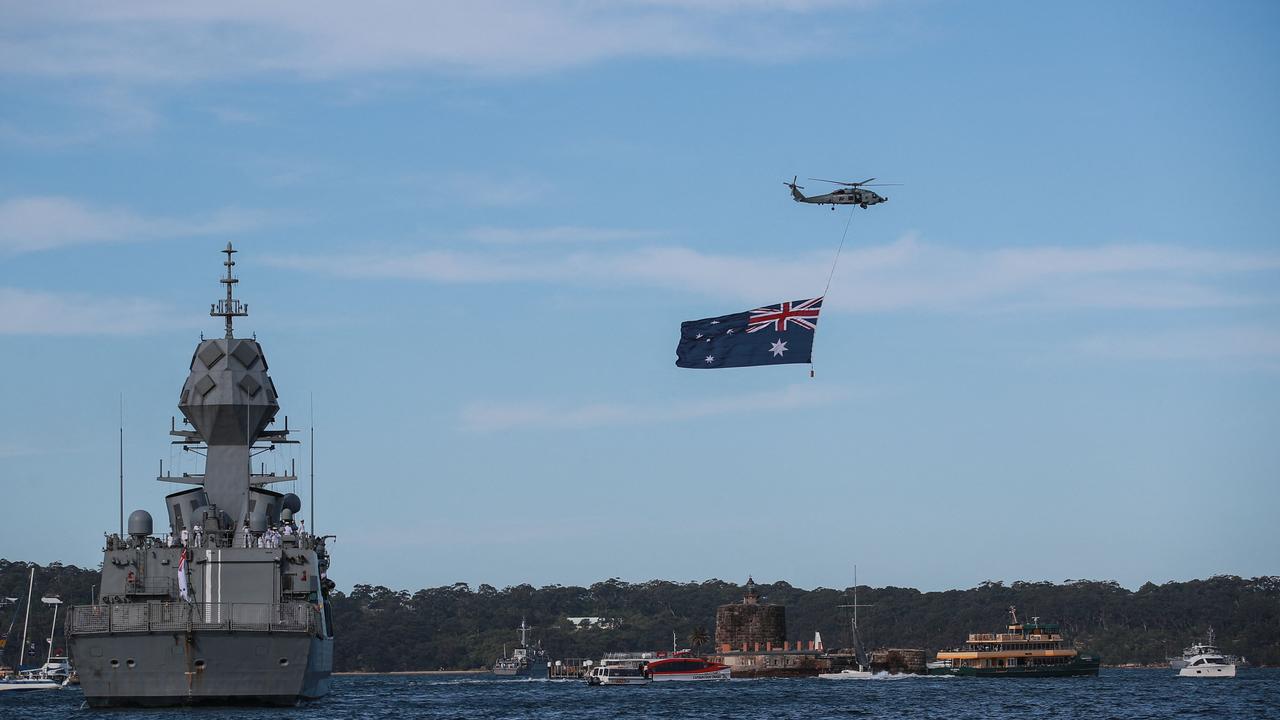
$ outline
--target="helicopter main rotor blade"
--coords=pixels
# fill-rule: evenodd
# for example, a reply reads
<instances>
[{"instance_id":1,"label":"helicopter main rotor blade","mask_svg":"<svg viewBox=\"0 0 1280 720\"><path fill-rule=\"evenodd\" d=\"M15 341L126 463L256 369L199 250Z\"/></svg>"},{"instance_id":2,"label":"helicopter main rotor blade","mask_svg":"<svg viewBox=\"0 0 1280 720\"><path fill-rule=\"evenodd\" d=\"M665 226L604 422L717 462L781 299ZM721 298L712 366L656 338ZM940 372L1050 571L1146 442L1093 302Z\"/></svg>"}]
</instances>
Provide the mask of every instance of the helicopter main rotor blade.
<instances>
[{"instance_id":1,"label":"helicopter main rotor blade","mask_svg":"<svg viewBox=\"0 0 1280 720\"><path fill-rule=\"evenodd\" d=\"M812 180L853 187L857 187L865 185L876 179L873 177L860 182L835 181L816 178L808 178Z\"/></svg>"},{"instance_id":2,"label":"helicopter main rotor blade","mask_svg":"<svg viewBox=\"0 0 1280 720\"><path fill-rule=\"evenodd\" d=\"M872 187L895 186L900 186L905 185L902 183L876 183L870 184L864 186Z\"/></svg>"}]
</instances>

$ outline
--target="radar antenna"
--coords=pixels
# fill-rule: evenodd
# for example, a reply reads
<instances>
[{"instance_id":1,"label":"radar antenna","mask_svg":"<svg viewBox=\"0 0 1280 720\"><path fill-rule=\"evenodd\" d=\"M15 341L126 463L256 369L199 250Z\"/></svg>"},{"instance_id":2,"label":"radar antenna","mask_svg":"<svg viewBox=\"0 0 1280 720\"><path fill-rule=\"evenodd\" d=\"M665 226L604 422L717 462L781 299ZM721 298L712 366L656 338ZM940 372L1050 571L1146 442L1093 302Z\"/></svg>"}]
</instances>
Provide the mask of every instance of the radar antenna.
<instances>
[{"instance_id":1,"label":"radar antenna","mask_svg":"<svg viewBox=\"0 0 1280 720\"><path fill-rule=\"evenodd\" d=\"M224 263L227 269L226 277L219 281L226 285L226 298L211 305L210 315L214 317L223 317L225 321L225 339L233 339L233 317L242 317L248 315L248 306L233 298L233 285L239 282L233 275L232 269L236 263L231 256L236 252L230 241L222 252L228 257Z\"/></svg>"}]
</instances>

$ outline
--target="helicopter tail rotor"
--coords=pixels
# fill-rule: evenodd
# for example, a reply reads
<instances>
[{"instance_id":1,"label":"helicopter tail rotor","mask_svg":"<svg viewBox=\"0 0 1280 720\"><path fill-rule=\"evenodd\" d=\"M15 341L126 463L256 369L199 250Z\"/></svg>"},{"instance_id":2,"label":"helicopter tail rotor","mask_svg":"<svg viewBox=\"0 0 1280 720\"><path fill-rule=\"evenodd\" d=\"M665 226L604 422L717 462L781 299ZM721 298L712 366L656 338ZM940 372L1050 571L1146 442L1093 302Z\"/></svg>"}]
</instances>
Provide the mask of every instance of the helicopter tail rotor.
<instances>
[{"instance_id":1,"label":"helicopter tail rotor","mask_svg":"<svg viewBox=\"0 0 1280 720\"><path fill-rule=\"evenodd\" d=\"M784 181L784 185L788 186L791 190L791 193L795 201L800 202L806 198L800 191L803 187L796 184L798 176L793 176L793 180L789 182Z\"/></svg>"}]
</instances>

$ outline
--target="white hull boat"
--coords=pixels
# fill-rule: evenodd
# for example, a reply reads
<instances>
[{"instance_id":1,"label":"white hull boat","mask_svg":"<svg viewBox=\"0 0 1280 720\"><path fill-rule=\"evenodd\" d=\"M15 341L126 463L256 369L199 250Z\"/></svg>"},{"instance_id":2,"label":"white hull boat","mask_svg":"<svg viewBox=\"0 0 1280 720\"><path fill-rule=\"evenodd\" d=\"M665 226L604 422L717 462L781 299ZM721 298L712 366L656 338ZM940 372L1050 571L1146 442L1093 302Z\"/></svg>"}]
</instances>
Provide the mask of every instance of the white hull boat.
<instances>
[{"instance_id":1,"label":"white hull boat","mask_svg":"<svg viewBox=\"0 0 1280 720\"><path fill-rule=\"evenodd\" d=\"M1181 668L1178 673L1178 677L1236 677L1236 665L1227 662L1222 656L1205 655L1192 658L1185 667Z\"/></svg>"},{"instance_id":2,"label":"white hull boat","mask_svg":"<svg viewBox=\"0 0 1280 720\"><path fill-rule=\"evenodd\" d=\"M860 669L847 668L838 672L832 673L822 673L817 676L821 679L828 680L863 680L870 679L875 675L872 671Z\"/></svg>"},{"instance_id":3,"label":"white hull boat","mask_svg":"<svg viewBox=\"0 0 1280 720\"><path fill-rule=\"evenodd\" d=\"M0 692L42 690L55 690L62 688L62 682L46 676L23 676L0 679Z\"/></svg>"},{"instance_id":4,"label":"white hull boat","mask_svg":"<svg viewBox=\"0 0 1280 720\"><path fill-rule=\"evenodd\" d=\"M615 685L648 685L653 681L641 667L628 667L617 665L610 665L594 668L586 679L588 685L610 686Z\"/></svg>"}]
</instances>

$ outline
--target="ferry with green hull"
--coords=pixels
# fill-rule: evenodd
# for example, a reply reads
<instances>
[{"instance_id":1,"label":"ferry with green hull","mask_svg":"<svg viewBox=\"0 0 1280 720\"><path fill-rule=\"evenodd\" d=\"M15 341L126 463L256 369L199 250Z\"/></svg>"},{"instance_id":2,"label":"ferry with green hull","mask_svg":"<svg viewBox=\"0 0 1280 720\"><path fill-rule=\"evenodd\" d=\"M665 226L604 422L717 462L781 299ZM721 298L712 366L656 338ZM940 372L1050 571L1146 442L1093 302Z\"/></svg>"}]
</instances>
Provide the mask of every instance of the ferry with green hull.
<instances>
[{"instance_id":1,"label":"ferry with green hull","mask_svg":"<svg viewBox=\"0 0 1280 720\"><path fill-rule=\"evenodd\" d=\"M949 675L979 677L1018 677L1035 678L1097 675L1101 662L1099 657L1082 655L1062 636L1056 623L1042 623L1037 616L1027 623L1019 623L1015 607L1009 607L1011 621L1004 633L971 633L962 647L937 653L937 661L928 665L930 675Z\"/></svg>"}]
</instances>

